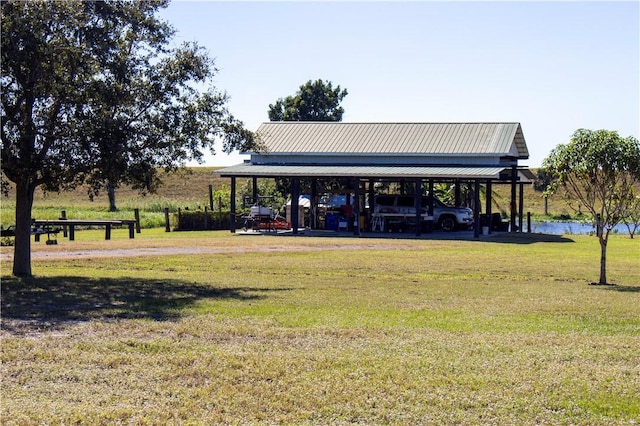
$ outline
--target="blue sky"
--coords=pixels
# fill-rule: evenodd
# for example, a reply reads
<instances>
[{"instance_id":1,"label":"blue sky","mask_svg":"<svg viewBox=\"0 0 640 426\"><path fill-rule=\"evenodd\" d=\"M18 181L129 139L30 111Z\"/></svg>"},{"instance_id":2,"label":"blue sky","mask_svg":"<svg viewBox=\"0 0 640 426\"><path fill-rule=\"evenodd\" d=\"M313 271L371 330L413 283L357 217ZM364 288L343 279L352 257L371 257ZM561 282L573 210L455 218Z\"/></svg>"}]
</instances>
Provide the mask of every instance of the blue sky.
<instances>
[{"instance_id":1,"label":"blue sky","mask_svg":"<svg viewBox=\"0 0 640 426\"><path fill-rule=\"evenodd\" d=\"M521 123L530 153L530 159L521 163L536 168L557 144L568 142L572 133L579 128L618 130L622 136L640 137L640 3L636 1L614 2L505 2L445 2L423 1L391 2L309 2L228 2L175 0L160 15L179 31L173 42L194 41L207 48L219 71L214 79L214 86L228 93L230 111L252 131L268 118L268 105L295 92L308 80L323 79L347 89L349 93L342 103L345 122L455 122L516 121ZM207 158L206 166L237 164L248 157L218 153Z\"/></svg>"}]
</instances>

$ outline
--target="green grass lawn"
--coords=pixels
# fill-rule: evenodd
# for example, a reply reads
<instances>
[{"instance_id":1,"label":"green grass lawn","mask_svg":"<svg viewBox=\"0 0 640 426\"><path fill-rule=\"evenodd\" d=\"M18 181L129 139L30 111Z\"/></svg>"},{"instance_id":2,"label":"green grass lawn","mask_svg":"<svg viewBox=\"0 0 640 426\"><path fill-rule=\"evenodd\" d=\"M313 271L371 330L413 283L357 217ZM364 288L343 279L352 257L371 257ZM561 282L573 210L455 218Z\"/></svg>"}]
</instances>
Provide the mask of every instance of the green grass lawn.
<instances>
[{"instance_id":1,"label":"green grass lawn","mask_svg":"<svg viewBox=\"0 0 640 426\"><path fill-rule=\"evenodd\" d=\"M591 286L598 276L599 247L596 237L496 236L478 241L264 236L249 237L220 232L164 233L160 230L145 230L132 241L123 233L103 242L103 231L79 231L74 242L62 239L56 247L34 242L33 279L22 281L8 276L10 262L2 262L2 424L83 424L523 424L630 425L640 422L640 241L616 235L609 240L608 276L617 286ZM150 248L175 250L175 254L132 255ZM97 250L114 250L114 257L90 256Z\"/></svg>"}]
</instances>

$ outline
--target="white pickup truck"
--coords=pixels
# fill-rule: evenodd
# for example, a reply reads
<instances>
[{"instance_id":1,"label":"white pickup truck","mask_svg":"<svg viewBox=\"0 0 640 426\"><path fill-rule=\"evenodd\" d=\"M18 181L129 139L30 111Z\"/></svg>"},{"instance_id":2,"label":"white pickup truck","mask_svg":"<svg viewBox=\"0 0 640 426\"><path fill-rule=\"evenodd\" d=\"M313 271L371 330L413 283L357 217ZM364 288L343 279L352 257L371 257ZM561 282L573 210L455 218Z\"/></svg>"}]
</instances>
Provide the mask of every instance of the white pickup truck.
<instances>
[{"instance_id":1,"label":"white pickup truck","mask_svg":"<svg viewBox=\"0 0 640 426\"><path fill-rule=\"evenodd\" d=\"M434 222L438 224L440 228L446 231L451 231L457 229L467 229L473 225L473 212L470 208L464 207L455 207L449 206L434 198L434 206L433 210Z\"/></svg>"},{"instance_id":2,"label":"white pickup truck","mask_svg":"<svg viewBox=\"0 0 640 426\"><path fill-rule=\"evenodd\" d=\"M458 229L467 229L473 225L473 211L465 207L455 207L449 206L434 197L433 222L439 226L442 230L451 231ZM407 195L380 195L376 197L374 213L406 215L409 218L415 215L415 201L413 196ZM428 212L428 207L429 197L422 197L421 204L421 212L425 214Z\"/></svg>"}]
</instances>

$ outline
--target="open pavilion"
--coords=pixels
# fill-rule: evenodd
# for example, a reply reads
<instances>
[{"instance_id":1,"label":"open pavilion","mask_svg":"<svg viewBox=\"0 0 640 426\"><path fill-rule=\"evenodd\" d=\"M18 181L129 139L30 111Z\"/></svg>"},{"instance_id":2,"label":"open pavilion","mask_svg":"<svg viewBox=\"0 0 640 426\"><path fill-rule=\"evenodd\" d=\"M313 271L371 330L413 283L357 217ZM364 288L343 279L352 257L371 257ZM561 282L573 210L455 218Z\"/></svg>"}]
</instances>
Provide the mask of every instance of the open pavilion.
<instances>
[{"instance_id":1,"label":"open pavilion","mask_svg":"<svg viewBox=\"0 0 640 426\"><path fill-rule=\"evenodd\" d=\"M302 181L311 198L311 212L316 212L319 196L328 192L347 194L356 222L352 227L354 235L360 235L370 221L377 188L393 182L399 183L398 187L415 197L415 224L421 223L421 200L425 192L431 197L436 183L454 183L456 205L460 205L460 189L463 184L473 187L474 236L480 236L480 186L485 185L485 215L491 219L492 186L498 184L511 185L509 228L512 233L522 229L523 201L523 185L532 183L533 175L526 167L518 165L518 161L528 159L529 155L521 124L516 122L486 123L356 123L334 122L265 122L256 130L260 148L250 153L250 159L241 164L218 170L220 176L231 178L231 232L235 232L237 215L236 192L238 178L249 178L253 180L253 201L258 201L257 178L283 178L291 180L291 223L299 223L299 199ZM310 228L317 228L320 222L316 214L311 214ZM422 226L415 226L416 236L425 230ZM298 233L298 227L293 225L293 233ZM432 202L428 213L434 211Z\"/></svg>"}]
</instances>

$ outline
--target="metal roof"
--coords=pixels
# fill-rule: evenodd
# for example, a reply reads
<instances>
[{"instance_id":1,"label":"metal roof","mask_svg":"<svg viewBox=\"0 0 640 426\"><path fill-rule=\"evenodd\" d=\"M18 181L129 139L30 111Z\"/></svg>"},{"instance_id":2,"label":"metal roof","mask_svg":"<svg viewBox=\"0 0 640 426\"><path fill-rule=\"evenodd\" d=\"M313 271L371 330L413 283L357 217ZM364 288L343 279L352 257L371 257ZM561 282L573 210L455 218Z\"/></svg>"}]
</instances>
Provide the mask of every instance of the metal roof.
<instances>
[{"instance_id":1,"label":"metal roof","mask_svg":"<svg viewBox=\"0 0 640 426\"><path fill-rule=\"evenodd\" d=\"M355 123L333 122L266 122L261 125L256 132L264 148L256 153L261 155L278 154L295 154L318 155L339 154L405 156L438 156L483 155L500 156L527 159L529 155L520 123L513 122L497 123Z\"/></svg>"},{"instance_id":2,"label":"metal roof","mask_svg":"<svg viewBox=\"0 0 640 426\"><path fill-rule=\"evenodd\" d=\"M266 177L345 177L368 178L431 178L464 179L499 179L501 173L506 167L447 167L403 166L306 166L298 165L294 166L278 165L256 165L249 163L244 163L224 168L217 171L222 177L249 177L253 176Z\"/></svg>"}]
</instances>

